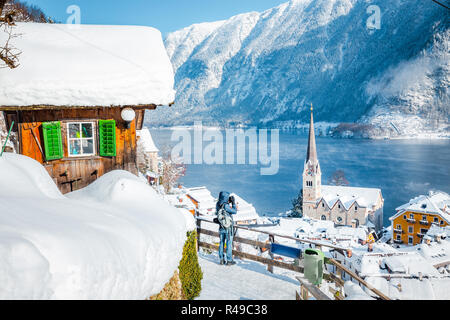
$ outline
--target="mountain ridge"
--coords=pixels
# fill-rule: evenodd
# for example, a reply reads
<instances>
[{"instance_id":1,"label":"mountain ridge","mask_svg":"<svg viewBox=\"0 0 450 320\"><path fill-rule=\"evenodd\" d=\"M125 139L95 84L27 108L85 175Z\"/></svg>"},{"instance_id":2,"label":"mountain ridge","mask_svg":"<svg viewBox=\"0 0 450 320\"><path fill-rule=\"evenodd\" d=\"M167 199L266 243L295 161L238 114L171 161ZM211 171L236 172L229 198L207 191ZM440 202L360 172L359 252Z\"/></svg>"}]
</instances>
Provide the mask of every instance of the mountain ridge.
<instances>
[{"instance_id":1,"label":"mountain ridge","mask_svg":"<svg viewBox=\"0 0 450 320\"><path fill-rule=\"evenodd\" d=\"M361 124L350 134L369 136L397 136L428 132L449 133L449 96L448 92L450 61L448 56L449 22L444 9L422 1L304 0L294 0L260 13L254 12L241 14L224 21L195 25L167 35L165 43L176 73L177 98L172 108L161 108L151 118L150 125L175 125L192 124L194 120L202 120L205 124L225 126L236 124L276 127L295 127L307 122L310 104L315 105L315 116L318 121L334 123L347 122ZM368 7L377 5L381 12L381 29L367 29L367 22L371 17Z\"/></svg>"}]
</instances>

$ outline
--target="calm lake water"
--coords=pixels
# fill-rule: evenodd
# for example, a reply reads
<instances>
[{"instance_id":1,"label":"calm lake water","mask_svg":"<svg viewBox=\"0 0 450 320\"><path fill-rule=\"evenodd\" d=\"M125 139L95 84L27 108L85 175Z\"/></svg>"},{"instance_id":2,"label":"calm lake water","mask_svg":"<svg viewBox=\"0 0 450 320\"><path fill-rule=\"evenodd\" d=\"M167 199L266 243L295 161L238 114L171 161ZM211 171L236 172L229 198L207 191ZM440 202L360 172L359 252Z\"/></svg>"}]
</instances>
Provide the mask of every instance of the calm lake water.
<instances>
[{"instance_id":1,"label":"calm lake water","mask_svg":"<svg viewBox=\"0 0 450 320\"><path fill-rule=\"evenodd\" d=\"M343 170L351 186L380 188L385 199L384 214L384 225L389 226L389 217L395 213L395 208L407 202L412 198L432 190L440 190L450 193L450 140L373 140L335 139L327 137L317 137L318 156L322 171L322 181L325 185L329 177L337 170ZM301 132L280 132L279 148L280 160L278 174L271 176L261 176L259 165L188 165L186 176L181 179L181 183L187 187L205 186L215 195L224 190L236 193L254 205L260 215L274 216L291 209L291 202L297 195L302 186L301 180L307 145L307 135ZM164 129L152 129L151 132L156 145L163 151L179 143L171 141L172 130Z\"/></svg>"}]
</instances>

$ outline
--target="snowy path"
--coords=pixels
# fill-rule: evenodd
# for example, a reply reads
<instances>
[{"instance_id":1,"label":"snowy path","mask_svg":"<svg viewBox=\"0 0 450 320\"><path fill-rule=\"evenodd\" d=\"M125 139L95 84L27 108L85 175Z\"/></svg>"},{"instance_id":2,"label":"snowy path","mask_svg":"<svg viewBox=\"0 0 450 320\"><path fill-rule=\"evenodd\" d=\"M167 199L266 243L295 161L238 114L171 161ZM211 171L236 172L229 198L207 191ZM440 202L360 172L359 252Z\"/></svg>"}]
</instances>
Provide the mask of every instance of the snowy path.
<instances>
[{"instance_id":1,"label":"snowy path","mask_svg":"<svg viewBox=\"0 0 450 320\"><path fill-rule=\"evenodd\" d=\"M295 300L295 291L299 289L299 283L294 279L295 273L274 267L276 274L272 274L267 271L265 265L255 262L236 259L237 264L234 266L222 266L218 264L218 259L217 254L212 255L200 254L199 255L199 262L203 271L202 290L199 300Z\"/></svg>"}]
</instances>

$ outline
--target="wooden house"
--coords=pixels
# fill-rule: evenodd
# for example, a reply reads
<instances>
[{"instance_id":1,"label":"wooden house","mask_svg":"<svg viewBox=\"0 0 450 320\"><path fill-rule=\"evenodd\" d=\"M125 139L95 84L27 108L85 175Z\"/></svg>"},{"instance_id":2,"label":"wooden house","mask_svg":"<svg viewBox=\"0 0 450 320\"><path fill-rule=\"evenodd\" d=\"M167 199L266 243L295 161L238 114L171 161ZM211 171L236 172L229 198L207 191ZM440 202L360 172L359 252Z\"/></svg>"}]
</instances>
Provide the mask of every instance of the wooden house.
<instances>
[{"instance_id":1,"label":"wooden house","mask_svg":"<svg viewBox=\"0 0 450 320\"><path fill-rule=\"evenodd\" d=\"M172 66L165 50L160 31L147 27L66 25L19 23L17 32L21 34L14 45L21 49L20 66L14 70L0 69L0 108L8 127L14 122L13 131L16 136L18 153L32 158L43 164L62 192L66 193L85 187L107 172L114 170L127 170L137 175L137 153L136 130L142 129L146 110L153 110L162 105L170 105L174 100L174 79Z\"/></svg>"}]
</instances>

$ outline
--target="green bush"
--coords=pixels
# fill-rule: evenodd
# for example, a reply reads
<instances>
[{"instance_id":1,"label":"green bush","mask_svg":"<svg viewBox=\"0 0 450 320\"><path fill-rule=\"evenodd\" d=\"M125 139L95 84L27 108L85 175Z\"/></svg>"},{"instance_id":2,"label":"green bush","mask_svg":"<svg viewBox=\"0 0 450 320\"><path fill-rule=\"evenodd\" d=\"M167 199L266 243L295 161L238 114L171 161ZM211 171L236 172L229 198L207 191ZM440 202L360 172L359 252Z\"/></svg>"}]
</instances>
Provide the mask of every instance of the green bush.
<instances>
[{"instance_id":1,"label":"green bush","mask_svg":"<svg viewBox=\"0 0 450 320\"><path fill-rule=\"evenodd\" d=\"M197 231L192 231L187 234L187 240L184 246L183 251L183 257L181 261L179 266L180 280L181 280L183 293L186 299L192 300L200 295L201 289L201 281L203 277L203 274L198 261L198 258L196 246Z\"/></svg>"}]
</instances>

